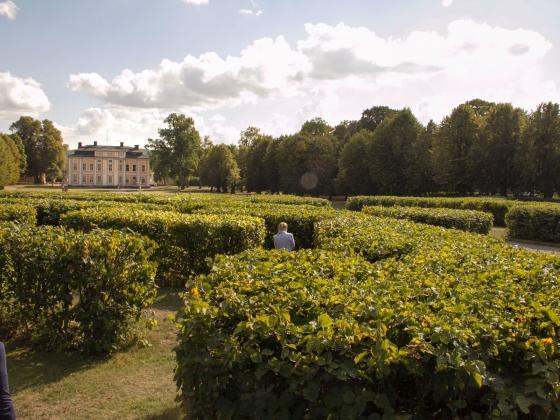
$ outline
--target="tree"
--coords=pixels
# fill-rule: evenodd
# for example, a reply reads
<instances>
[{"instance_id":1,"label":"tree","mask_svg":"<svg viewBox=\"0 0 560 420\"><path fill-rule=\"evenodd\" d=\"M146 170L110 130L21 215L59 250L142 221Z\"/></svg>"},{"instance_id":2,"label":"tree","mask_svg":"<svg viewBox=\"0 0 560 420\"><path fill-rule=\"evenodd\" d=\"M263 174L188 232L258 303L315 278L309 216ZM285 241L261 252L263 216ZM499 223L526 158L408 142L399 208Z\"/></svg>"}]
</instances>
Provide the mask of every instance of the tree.
<instances>
[{"instance_id":1,"label":"tree","mask_svg":"<svg viewBox=\"0 0 560 420\"><path fill-rule=\"evenodd\" d=\"M523 149L522 158L524 162L524 176L527 180L528 187L542 193L546 199L552 198L555 190L560 192L560 108L558 104L549 102L540 104L534 112L529 116L527 125L523 135Z\"/></svg>"},{"instance_id":2,"label":"tree","mask_svg":"<svg viewBox=\"0 0 560 420\"><path fill-rule=\"evenodd\" d=\"M265 182L268 190L273 193L276 193L280 191L280 186L279 182L280 178L280 170L279 157L280 149L283 139L272 139L267 147L264 159L264 172Z\"/></svg>"},{"instance_id":3,"label":"tree","mask_svg":"<svg viewBox=\"0 0 560 420\"><path fill-rule=\"evenodd\" d=\"M199 175L203 183L217 189L218 192L226 192L229 188L233 194L235 188L240 179L239 169L230 148L225 144L211 146L206 156L200 166Z\"/></svg>"},{"instance_id":4,"label":"tree","mask_svg":"<svg viewBox=\"0 0 560 420\"><path fill-rule=\"evenodd\" d=\"M148 139L148 144L147 148L150 152L151 162L156 173L161 177L169 176L175 178L180 189L184 189L187 185L189 176L196 172L201 152L201 139L198 131L196 130L193 119L182 114L178 114L172 113L163 121L167 126L158 130L159 135L159 139Z\"/></svg>"},{"instance_id":5,"label":"tree","mask_svg":"<svg viewBox=\"0 0 560 420\"><path fill-rule=\"evenodd\" d=\"M386 117L387 118L394 116L398 111L390 108L386 106L375 106L370 108L363 111L361 119L358 122L358 129L364 129L369 130L373 132L383 121Z\"/></svg>"},{"instance_id":6,"label":"tree","mask_svg":"<svg viewBox=\"0 0 560 420\"><path fill-rule=\"evenodd\" d=\"M22 156L19 148L15 140L9 135L0 134L0 189L3 189L4 186L16 183L19 179Z\"/></svg>"},{"instance_id":7,"label":"tree","mask_svg":"<svg viewBox=\"0 0 560 420\"><path fill-rule=\"evenodd\" d=\"M519 187L520 169L517 163L517 156L521 147L521 137L525 116L523 110L514 107L510 104L504 103L491 106L486 115L484 127L482 131L480 146L474 149L475 159L482 163L481 168L477 173L483 173L486 180L485 189L493 193L497 191L503 196L507 196L509 190L516 191Z\"/></svg>"},{"instance_id":8,"label":"tree","mask_svg":"<svg viewBox=\"0 0 560 420\"><path fill-rule=\"evenodd\" d=\"M63 142L62 134L54 125L51 121L47 120L39 121L28 116L24 116L10 126L10 130L21 139L24 147L27 160L26 174L30 176L34 177L36 183L45 183L48 176L52 179L62 176L65 170L66 160L66 149Z\"/></svg>"},{"instance_id":9,"label":"tree","mask_svg":"<svg viewBox=\"0 0 560 420\"><path fill-rule=\"evenodd\" d=\"M247 153L246 168L246 186L248 191L253 191L259 193L268 189L266 177L266 157L268 148L273 139L269 136L260 135L258 138L254 139L249 148Z\"/></svg>"},{"instance_id":10,"label":"tree","mask_svg":"<svg viewBox=\"0 0 560 420\"><path fill-rule=\"evenodd\" d=\"M440 188L449 192L457 192L463 194L474 192L475 164L476 156L472 156L473 146L478 140L481 130L481 122L471 106L463 104L453 110L450 116L444 118L435 137L434 152L434 165L435 179Z\"/></svg>"},{"instance_id":11,"label":"tree","mask_svg":"<svg viewBox=\"0 0 560 420\"><path fill-rule=\"evenodd\" d=\"M384 119L374 132L368 148L368 153L371 182L378 187L380 193L385 194L401 195L410 191L409 167L413 158L413 148L423 128L409 109L405 109L389 117Z\"/></svg>"},{"instance_id":12,"label":"tree","mask_svg":"<svg viewBox=\"0 0 560 420\"><path fill-rule=\"evenodd\" d=\"M366 130L361 130L352 136L349 141L345 144L341 152L338 165L337 190L347 194L373 194L375 191L370 179L369 172L369 163L367 157L367 152L369 145L373 140L373 132Z\"/></svg>"},{"instance_id":13,"label":"tree","mask_svg":"<svg viewBox=\"0 0 560 420\"><path fill-rule=\"evenodd\" d=\"M333 128L329 126L327 122L321 118L315 118L304 122L300 130L300 133L305 134L312 136L321 136L330 134L333 132Z\"/></svg>"},{"instance_id":14,"label":"tree","mask_svg":"<svg viewBox=\"0 0 560 420\"><path fill-rule=\"evenodd\" d=\"M433 147L434 137L437 130L437 126L434 122L430 120L425 128L421 128L416 140L412 144L410 148L410 153L409 162L405 173L407 180L407 184L406 188L408 194L422 194L435 191L436 187L433 178Z\"/></svg>"},{"instance_id":15,"label":"tree","mask_svg":"<svg viewBox=\"0 0 560 420\"><path fill-rule=\"evenodd\" d=\"M259 144L262 144L263 140L268 143L272 137L264 135L257 127L248 127L246 130L242 131L239 139L235 156L240 172L241 179L240 183L250 191L261 191L266 189L265 180L261 178L257 180L256 177L262 177L262 169L263 161L256 162L253 149ZM261 150L263 159L265 151Z\"/></svg>"}]
</instances>

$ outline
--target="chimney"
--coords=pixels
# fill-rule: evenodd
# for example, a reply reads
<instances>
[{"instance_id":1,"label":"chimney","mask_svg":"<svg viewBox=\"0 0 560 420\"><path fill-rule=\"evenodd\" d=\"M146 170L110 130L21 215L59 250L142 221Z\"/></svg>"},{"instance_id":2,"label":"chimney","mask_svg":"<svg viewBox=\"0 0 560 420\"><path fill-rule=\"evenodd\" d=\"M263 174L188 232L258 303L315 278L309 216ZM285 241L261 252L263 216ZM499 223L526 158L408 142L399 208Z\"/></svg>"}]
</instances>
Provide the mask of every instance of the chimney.
<instances>
[{"instance_id":1,"label":"chimney","mask_svg":"<svg viewBox=\"0 0 560 420\"><path fill-rule=\"evenodd\" d=\"M93 144L95 146L97 146L97 141L94 141Z\"/></svg>"},{"instance_id":2,"label":"chimney","mask_svg":"<svg viewBox=\"0 0 560 420\"><path fill-rule=\"evenodd\" d=\"M78 142L78 149L82 148L82 142Z\"/></svg>"},{"instance_id":3,"label":"chimney","mask_svg":"<svg viewBox=\"0 0 560 420\"><path fill-rule=\"evenodd\" d=\"M135 150L139 150L139 145L135 145L134 148Z\"/></svg>"},{"instance_id":4,"label":"chimney","mask_svg":"<svg viewBox=\"0 0 560 420\"><path fill-rule=\"evenodd\" d=\"M120 147L124 147L124 142L120 142Z\"/></svg>"}]
</instances>

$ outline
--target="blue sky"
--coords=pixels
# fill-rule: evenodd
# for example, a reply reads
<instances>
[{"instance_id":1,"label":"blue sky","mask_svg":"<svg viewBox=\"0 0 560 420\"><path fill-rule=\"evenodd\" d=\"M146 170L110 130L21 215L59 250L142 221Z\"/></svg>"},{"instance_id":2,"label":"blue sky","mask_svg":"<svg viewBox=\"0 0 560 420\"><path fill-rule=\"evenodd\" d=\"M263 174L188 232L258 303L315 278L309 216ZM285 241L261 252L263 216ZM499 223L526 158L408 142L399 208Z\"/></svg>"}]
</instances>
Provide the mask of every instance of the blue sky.
<instances>
[{"instance_id":1,"label":"blue sky","mask_svg":"<svg viewBox=\"0 0 560 420\"><path fill-rule=\"evenodd\" d=\"M25 114L51 119L60 127L68 144L93 140L144 144L147 137L155 136L164 116L173 111L192 115L201 131L217 142L236 142L240 130L253 124L274 135L295 131L304 120L319 115L334 124L343 119L358 118L362 109L377 104L411 108L423 123L431 118L438 120L461 101L478 96L493 100L509 101L529 109L546 100L560 101L560 28L557 23L560 7L558 0L345 0L95 0L0 0L0 131L6 131L12 121Z\"/></svg>"}]
</instances>

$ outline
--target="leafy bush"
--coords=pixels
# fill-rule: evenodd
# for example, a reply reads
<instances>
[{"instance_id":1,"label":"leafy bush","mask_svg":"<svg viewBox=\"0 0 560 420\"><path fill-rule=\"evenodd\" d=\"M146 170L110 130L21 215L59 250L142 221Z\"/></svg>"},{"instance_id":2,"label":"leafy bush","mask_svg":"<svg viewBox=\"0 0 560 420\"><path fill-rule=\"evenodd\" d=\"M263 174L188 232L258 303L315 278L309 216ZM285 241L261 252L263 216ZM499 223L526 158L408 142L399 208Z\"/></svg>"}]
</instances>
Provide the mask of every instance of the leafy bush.
<instances>
[{"instance_id":1,"label":"leafy bush","mask_svg":"<svg viewBox=\"0 0 560 420\"><path fill-rule=\"evenodd\" d=\"M281 205L246 203L231 204L227 206L209 206L196 211L199 213L206 213L227 214L258 217L264 219L266 228L266 234L265 247L270 249L273 248L273 235L277 233L277 227L280 222L286 222L289 227L289 231L293 233L295 238L297 248L310 248L313 244L314 226L316 222L335 213L332 209L315 206L297 205Z\"/></svg>"},{"instance_id":2,"label":"leafy bush","mask_svg":"<svg viewBox=\"0 0 560 420\"><path fill-rule=\"evenodd\" d=\"M61 222L63 226L86 231L96 228L131 230L146 236L161 244L154 256L158 263L158 283L162 285L183 284L188 276L205 272L210 268L208 259L218 254L235 254L247 249L262 246L265 232L263 219L246 216L222 215L208 215L204 214L188 215L175 212L151 211L110 207L94 208L70 212L62 216Z\"/></svg>"},{"instance_id":3,"label":"leafy bush","mask_svg":"<svg viewBox=\"0 0 560 420\"><path fill-rule=\"evenodd\" d=\"M558 376L560 372L559 346L560 320L560 259L521 251L485 237L427 226L428 230L458 239L428 242L408 253L371 264L359 257L320 250L303 250L296 253L251 251L233 257L218 257L210 275L199 277L186 295L186 305L176 352L178 364L175 379L190 414L196 418L372 418L404 416L419 418L470 418L499 417L556 418L560 413Z\"/></svg>"},{"instance_id":4,"label":"leafy bush","mask_svg":"<svg viewBox=\"0 0 560 420\"><path fill-rule=\"evenodd\" d=\"M23 227L3 225L0 229L0 313L3 317L0 335L19 336L47 348L75 348L91 353L109 353L133 338L134 325L140 318L143 309L150 305L155 298L156 288L154 281L155 265L150 259L156 244L140 235L127 234L116 231L95 230L88 234L50 227Z\"/></svg>"},{"instance_id":5,"label":"leafy bush","mask_svg":"<svg viewBox=\"0 0 560 420\"><path fill-rule=\"evenodd\" d=\"M498 226L505 226L505 214L515 202L497 198L478 198L472 197L450 198L436 197L432 198L420 197L373 196L358 196L354 197L350 197L347 202L347 208L350 210L359 211L365 206L381 206L386 207L397 206L412 207L443 208L473 210L492 213L494 217L494 224Z\"/></svg>"},{"instance_id":6,"label":"leafy bush","mask_svg":"<svg viewBox=\"0 0 560 420\"><path fill-rule=\"evenodd\" d=\"M560 243L560 205L540 204L542 205L534 204L530 206L524 205L515 206L510 210L506 216L506 223L509 230L509 236L513 238L544 241Z\"/></svg>"},{"instance_id":7,"label":"leafy bush","mask_svg":"<svg viewBox=\"0 0 560 420\"><path fill-rule=\"evenodd\" d=\"M20 204L6 204L0 202L0 222L5 221L11 221L21 223L35 224L36 214L35 209L29 206L24 205Z\"/></svg>"},{"instance_id":8,"label":"leafy bush","mask_svg":"<svg viewBox=\"0 0 560 420\"><path fill-rule=\"evenodd\" d=\"M464 210L440 208L430 208L408 207L396 206L392 207L374 206L366 206L361 209L364 213L375 216L410 220L418 223L422 223L484 234L490 233L493 223L493 217L491 214L473 210Z\"/></svg>"}]
</instances>

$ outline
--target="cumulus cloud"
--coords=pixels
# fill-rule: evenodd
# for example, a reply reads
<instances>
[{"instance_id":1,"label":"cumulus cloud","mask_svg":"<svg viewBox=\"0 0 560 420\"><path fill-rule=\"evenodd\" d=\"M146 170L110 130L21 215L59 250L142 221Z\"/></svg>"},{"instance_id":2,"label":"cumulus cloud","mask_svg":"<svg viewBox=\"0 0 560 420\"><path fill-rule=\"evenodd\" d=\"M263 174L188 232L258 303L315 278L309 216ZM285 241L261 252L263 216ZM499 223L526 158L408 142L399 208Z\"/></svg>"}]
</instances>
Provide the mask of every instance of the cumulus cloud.
<instances>
[{"instance_id":1,"label":"cumulus cloud","mask_svg":"<svg viewBox=\"0 0 560 420\"><path fill-rule=\"evenodd\" d=\"M209 0L182 0L182 2L187 4L199 6L201 5L205 5L209 4Z\"/></svg>"},{"instance_id":2,"label":"cumulus cloud","mask_svg":"<svg viewBox=\"0 0 560 420\"><path fill-rule=\"evenodd\" d=\"M20 78L12 75L8 72L0 72L0 115L5 116L9 116L21 113L29 113L35 115L41 112L47 111L50 107L49 101L45 93L38 82L31 78Z\"/></svg>"},{"instance_id":3,"label":"cumulus cloud","mask_svg":"<svg viewBox=\"0 0 560 420\"><path fill-rule=\"evenodd\" d=\"M16 4L12 1L11 0L7 0L7 1L0 2L0 16L4 16L11 20L15 20L17 13L19 9Z\"/></svg>"},{"instance_id":4,"label":"cumulus cloud","mask_svg":"<svg viewBox=\"0 0 560 420\"><path fill-rule=\"evenodd\" d=\"M101 101L100 111L84 116L82 131L111 122L116 125L122 119L130 119L132 125L141 124L146 115L156 115L160 124L166 112L181 110L195 116L205 131L223 141L232 141L233 134L249 125L257 125L275 134L289 132L306 119L320 115L333 124L345 119L358 118L364 108L379 104L395 107L410 106L422 121L439 120L460 102L477 97L490 100L511 102L530 109L543 100L560 100L557 81L546 75L546 57L553 45L538 32L524 29L507 29L469 20L458 20L450 23L445 31L414 31L401 38L379 35L369 28L345 25L305 24L306 35L292 45L284 37L258 39L237 55L223 57L211 51L196 57L190 55L179 62L164 59L158 67L137 72L125 70L109 80L96 73L71 74L68 85L72 90L86 92ZM106 116L102 109L110 109L111 116Z\"/></svg>"}]
</instances>

